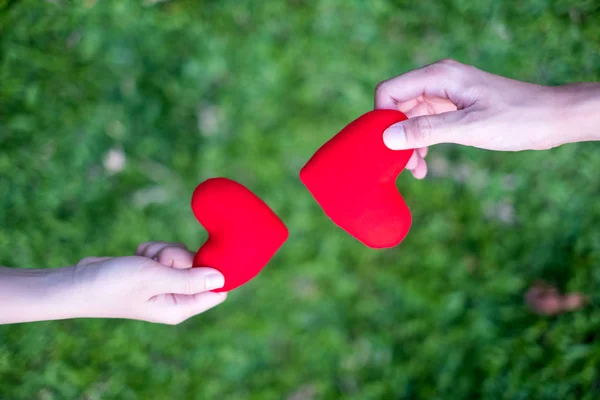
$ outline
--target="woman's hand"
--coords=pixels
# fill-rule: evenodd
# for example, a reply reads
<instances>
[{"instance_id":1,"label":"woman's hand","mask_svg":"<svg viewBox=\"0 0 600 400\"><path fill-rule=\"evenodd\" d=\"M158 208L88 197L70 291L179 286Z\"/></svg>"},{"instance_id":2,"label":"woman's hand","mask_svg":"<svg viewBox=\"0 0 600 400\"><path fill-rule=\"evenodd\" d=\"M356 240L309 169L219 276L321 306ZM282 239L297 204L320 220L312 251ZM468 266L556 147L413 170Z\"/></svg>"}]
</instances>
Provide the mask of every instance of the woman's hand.
<instances>
[{"instance_id":1,"label":"woman's hand","mask_svg":"<svg viewBox=\"0 0 600 400\"><path fill-rule=\"evenodd\" d=\"M73 318L123 318L170 324L178 324L223 302L228 296L224 293L214 293L209 291L224 286L224 276L213 268L191 268L194 255L181 245L158 242L151 242L139 245L135 256L117 257L89 257L80 261L76 266L46 270L0 269L0 323L4 323Z\"/></svg>"},{"instance_id":2,"label":"woman's hand","mask_svg":"<svg viewBox=\"0 0 600 400\"><path fill-rule=\"evenodd\" d=\"M427 146L442 143L454 143L491 150L510 151L547 149L567 143L600 139L600 85L595 83L574 84L552 87L526 83L491 74L452 60L442 60L380 83L377 87L375 95L375 109L399 109L410 118L387 129L383 138L386 145L393 150L417 148L407 167L417 179L423 178L428 171L424 158L427 153Z\"/></svg>"}]
</instances>

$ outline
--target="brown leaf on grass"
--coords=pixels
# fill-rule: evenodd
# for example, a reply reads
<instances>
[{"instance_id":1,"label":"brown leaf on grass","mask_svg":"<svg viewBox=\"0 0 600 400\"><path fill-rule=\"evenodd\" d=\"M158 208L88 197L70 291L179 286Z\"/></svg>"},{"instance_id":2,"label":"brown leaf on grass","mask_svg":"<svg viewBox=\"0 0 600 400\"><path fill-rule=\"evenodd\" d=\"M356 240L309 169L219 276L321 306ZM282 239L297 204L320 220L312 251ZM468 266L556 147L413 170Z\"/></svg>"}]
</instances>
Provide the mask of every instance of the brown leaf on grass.
<instances>
[{"instance_id":1,"label":"brown leaf on grass","mask_svg":"<svg viewBox=\"0 0 600 400\"><path fill-rule=\"evenodd\" d=\"M587 299L582 293L574 292L575 293L560 294L554 286L549 285L542 281L537 281L528 290L525 295L525 302L530 310L540 315L551 316L580 309L587 303Z\"/></svg>"}]
</instances>

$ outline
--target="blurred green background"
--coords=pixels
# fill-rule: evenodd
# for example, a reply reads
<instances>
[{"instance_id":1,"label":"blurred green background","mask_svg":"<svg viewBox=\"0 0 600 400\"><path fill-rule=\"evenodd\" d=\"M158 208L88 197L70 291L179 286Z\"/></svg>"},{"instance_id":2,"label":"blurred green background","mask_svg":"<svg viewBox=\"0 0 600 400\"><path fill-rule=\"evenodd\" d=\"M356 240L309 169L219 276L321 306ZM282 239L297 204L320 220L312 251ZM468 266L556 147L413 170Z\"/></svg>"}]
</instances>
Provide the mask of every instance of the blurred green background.
<instances>
[{"instance_id":1,"label":"blurred green background","mask_svg":"<svg viewBox=\"0 0 600 400\"><path fill-rule=\"evenodd\" d=\"M454 146L437 146L430 151L430 177L420 182L403 173L397 182L415 217L411 233L399 247L381 251L367 249L331 223L299 182L298 171L317 148L354 118L370 109L376 82L448 56L494 73L547 85L600 79L600 8L594 0L564 1L423 0L419 2L374 0L266 1L5 1L0 1L0 266L47 268L73 264L86 255L129 255L142 240L182 241L195 250L207 237L191 213L189 202L193 187L210 176L229 176L254 190L280 215L290 228L290 239L258 278L230 295L225 304L175 327L116 320L72 320L0 327L0 398L5 399L460 399L591 399L600 396L599 288L600 280L600 147L598 143L571 145L545 152L497 153ZM565 291L583 291L591 300L583 310L554 317L537 316L524 305L523 294L539 278Z\"/></svg>"}]
</instances>

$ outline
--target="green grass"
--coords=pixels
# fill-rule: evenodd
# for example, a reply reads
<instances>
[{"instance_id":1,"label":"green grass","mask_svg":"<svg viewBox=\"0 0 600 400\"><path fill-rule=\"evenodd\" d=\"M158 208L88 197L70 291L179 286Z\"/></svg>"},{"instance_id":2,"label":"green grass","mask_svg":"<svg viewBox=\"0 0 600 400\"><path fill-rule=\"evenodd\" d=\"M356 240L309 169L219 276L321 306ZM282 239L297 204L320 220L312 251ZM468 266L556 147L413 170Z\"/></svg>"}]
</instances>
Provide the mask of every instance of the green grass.
<instances>
[{"instance_id":1,"label":"green grass","mask_svg":"<svg viewBox=\"0 0 600 400\"><path fill-rule=\"evenodd\" d=\"M600 397L599 287L600 281L600 145L591 143L566 146L546 152L496 153L453 146L436 146L428 157L437 168L430 178L419 182L404 173L397 182L414 215L412 232L398 248L381 251L369 250L331 224L298 180L299 169L319 146L351 120L370 109L376 82L447 56L501 75L546 84L600 79L600 10L594 1L471 2L466 0L417 2L372 0L270 1L172 1L156 4L139 1L0 1L0 265L19 267L55 267L72 264L87 255L129 255L142 240L174 240L196 249L206 237L188 206L194 185L211 176L228 176L248 186L274 208L290 228L290 240L255 281L232 293L224 305L175 327L120 320L71 320L0 327L0 399L419 399L591 399ZM523 304L523 293L536 278L589 295L592 302L583 310L551 318L531 314ZM127 158L124 170L112 175L102 164L110 149L122 150ZM502 218L501 208L513 210L514 215Z\"/></svg>"}]
</instances>

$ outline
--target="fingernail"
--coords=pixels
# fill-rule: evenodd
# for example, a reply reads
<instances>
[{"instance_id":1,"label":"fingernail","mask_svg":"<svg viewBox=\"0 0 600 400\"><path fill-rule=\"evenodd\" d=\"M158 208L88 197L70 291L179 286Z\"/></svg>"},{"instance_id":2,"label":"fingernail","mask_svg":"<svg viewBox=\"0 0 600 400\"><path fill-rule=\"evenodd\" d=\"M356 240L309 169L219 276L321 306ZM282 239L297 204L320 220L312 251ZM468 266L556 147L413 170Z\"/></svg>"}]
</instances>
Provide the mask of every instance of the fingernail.
<instances>
[{"instance_id":1,"label":"fingernail","mask_svg":"<svg viewBox=\"0 0 600 400\"><path fill-rule=\"evenodd\" d=\"M211 290L223 287L225 282L224 283L224 278L222 275L216 274L210 274L205 277L205 285L207 290Z\"/></svg>"},{"instance_id":2,"label":"fingernail","mask_svg":"<svg viewBox=\"0 0 600 400\"><path fill-rule=\"evenodd\" d=\"M393 150L397 150L404 149L406 145L406 137L405 130L402 123L397 123L392 125L385 130L383 134L383 139L384 143L389 149Z\"/></svg>"}]
</instances>

